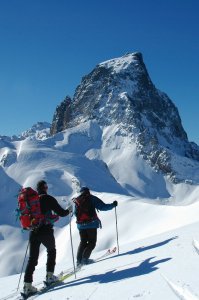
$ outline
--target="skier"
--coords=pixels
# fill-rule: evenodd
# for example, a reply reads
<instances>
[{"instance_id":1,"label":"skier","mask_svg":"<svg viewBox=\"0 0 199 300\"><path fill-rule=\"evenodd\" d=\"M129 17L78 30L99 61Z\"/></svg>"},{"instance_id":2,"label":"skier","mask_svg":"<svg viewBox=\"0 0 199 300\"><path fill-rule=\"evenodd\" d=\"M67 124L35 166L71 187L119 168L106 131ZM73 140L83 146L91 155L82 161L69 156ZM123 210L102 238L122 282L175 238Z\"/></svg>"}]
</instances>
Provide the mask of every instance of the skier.
<instances>
[{"instance_id":1,"label":"skier","mask_svg":"<svg viewBox=\"0 0 199 300\"><path fill-rule=\"evenodd\" d=\"M75 209L74 213L75 213L77 219L76 221L79 232L80 238L80 243L78 247L77 256L77 267L88 264L93 262L93 260L89 258L92 252L96 245L97 237L97 228L101 227L101 222L97 215L96 210L106 211L112 209L118 205L117 200L110 204L105 204L102 200L95 196L91 194L88 187L82 187L80 190L80 196L74 199L73 200L75 204Z\"/></svg>"},{"instance_id":2,"label":"skier","mask_svg":"<svg viewBox=\"0 0 199 300\"><path fill-rule=\"evenodd\" d=\"M39 227L30 231L29 240L29 246L30 244L29 253L29 259L26 268L24 277L24 281L23 294L28 297L28 296L37 292L37 288L32 285L33 279L33 273L38 262L39 252L40 245L43 244L46 248L47 252L46 277L46 283L50 284L57 281L59 279L54 275L54 271L56 262L56 251L53 224L44 224ZM41 210L42 214L47 215L52 215L52 210L58 215L62 217L67 216L72 210L72 204L65 210L60 206L55 198L47 194L48 187L47 183L43 180L42 180L37 183L37 190L40 197L40 202Z\"/></svg>"}]
</instances>

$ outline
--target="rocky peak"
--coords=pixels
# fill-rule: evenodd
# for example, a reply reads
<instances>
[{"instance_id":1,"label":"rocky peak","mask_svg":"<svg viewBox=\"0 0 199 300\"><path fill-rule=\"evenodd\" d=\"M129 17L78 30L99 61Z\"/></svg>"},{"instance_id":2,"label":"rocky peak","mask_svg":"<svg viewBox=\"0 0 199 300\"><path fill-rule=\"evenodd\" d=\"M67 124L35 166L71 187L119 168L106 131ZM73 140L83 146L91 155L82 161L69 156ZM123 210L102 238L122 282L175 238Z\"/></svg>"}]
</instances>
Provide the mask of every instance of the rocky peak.
<instances>
[{"instance_id":1,"label":"rocky peak","mask_svg":"<svg viewBox=\"0 0 199 300\"><path fill-rule=\"evenodd\" d=\"M111 70L111 74L116 76L118 74L121 79L130 81L129 80L133 81L134 85L134 89L136 85L138 87L149 88L153 87L153 85L149 76L143 60L142 54L138 52L134 52L136 53L128 53L123 56L119 58L108 60L98 65L101 67Z\"/></svg>"},{"instance_id":2,"label":"rocky peak","mask_svg":"<svg viewBox=\"0 0 199 300\"><path fill-rule=\"evenodd\" d=\"M150 126L151 131L157 130L168 139L168 134L164 134L164 129L171 131L171 136L177 137L181 139L187 139L187 136L181 124L181 120L177 109L167 95L157 90L151 80L146 69L141 53L138 52L134 53L129 53L121 57L109 60L99 64L91 73L83 77L80 85L77 88L73 100L67 97L57 108L53 118L53 125L51 129L51 133L55 133L89 120L96 119L101 125L109 125L115 123L130 126L139 127L141 132ZM171 139L167 140L169 144Z\"/></svg>"},{"instance_id":3,"label":"rocky peak","mask_svg":"<svg viewBox=\"0 0 199 300\"><path fill-rule=\"evenodd\" d=\"M128 53L121 57L109 60L98 64L91 73L83 77L81 83L76 89L73 100L68 101L64 101L56 110L53 120L57 125L51 128L51 133L55 133L74 126L89 120L96 120L100 126L106 126L114 124L118 124L121 129L125 131L127 135L131 135L133 140L136 144L140 154L158 169L160 169L165 173L172 173L170 165L171 152L194 159L199 160L199 147L188 142L187 134L183 128L178 111L176 107L166 94L156 89L150 78L140 52L135 53Z\"/></svg>"}]
</instances>

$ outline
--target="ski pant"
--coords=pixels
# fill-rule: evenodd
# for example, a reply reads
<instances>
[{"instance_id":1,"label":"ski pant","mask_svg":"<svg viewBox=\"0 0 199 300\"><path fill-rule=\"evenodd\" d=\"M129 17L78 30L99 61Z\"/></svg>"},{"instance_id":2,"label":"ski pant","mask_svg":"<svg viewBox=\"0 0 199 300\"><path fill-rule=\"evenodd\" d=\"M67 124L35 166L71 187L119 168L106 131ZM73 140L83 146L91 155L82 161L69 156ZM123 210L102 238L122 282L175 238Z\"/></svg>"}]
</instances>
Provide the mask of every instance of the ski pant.
<instances>
[{"instance_id":1,"label":"ski pant","mask_svg":"<svg viewBox=\"0 0 199 300\"><path fill-rule=\"evenodd\" d=\"M77 262L81 262L83 258L84 259L88 259L90 256L93 249L95 248L97 240L97 228L91 228L87 229L81 229L79 230L80 238L80 242L77 253Z\"/></svg>"},{"instance_id":2,"label":"ski pant","mask_svg":"<svg viewBox=\"0 0 199 300\"><path fill-rule=\"evenodd\" d=\"M29 240L29 259L26 268L24 278L24 282L32 282L33 280L33 273L38 262L40 245L42 244L46 247L47 253L47 261L46 268L47 272L54 272L55 265L56 261L56 251L55 244L54 231L51 225L45 225L35 231L31 231L30 233Z\"/></svg>"}]
</instances>

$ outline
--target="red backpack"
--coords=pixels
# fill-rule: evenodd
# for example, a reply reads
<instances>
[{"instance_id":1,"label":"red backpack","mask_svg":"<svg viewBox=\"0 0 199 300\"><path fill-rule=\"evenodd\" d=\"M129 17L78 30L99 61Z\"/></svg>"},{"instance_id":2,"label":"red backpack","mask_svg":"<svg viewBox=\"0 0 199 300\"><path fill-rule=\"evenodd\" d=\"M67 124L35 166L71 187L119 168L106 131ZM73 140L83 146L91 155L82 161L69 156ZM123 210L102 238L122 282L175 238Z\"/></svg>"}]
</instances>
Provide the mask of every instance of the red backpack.
<instances>
[{"instance_id":1,"label":"red backpack","mask_svg":"<svg viewBox=\"0 0 199 300\"><path fill-rule=\"evenodd\" d=\"M73 200L76 206L76 211L77 223L80 224L92 222L94 220L98 219L98 217L96 213L95 208L93 205L90 194L83 194L78 197L74 199Z\"/></svg>"},{"instance_id":2,"label":"red backpack","mask_svg":"<svg viewBox=\"0 0 199 300\"><path fill-rule=\"evenodd\" d=\"M22 228L26 230L29 230L40 227L42 225L47 224L51 224L58 220L59 217L56 215L49 215L48 217L41 212L40 199L40 195L34 190L30 187L26 187L28 188L22 188L18 195L18 208L16 209Z\"/></svg>"}]
</instances>

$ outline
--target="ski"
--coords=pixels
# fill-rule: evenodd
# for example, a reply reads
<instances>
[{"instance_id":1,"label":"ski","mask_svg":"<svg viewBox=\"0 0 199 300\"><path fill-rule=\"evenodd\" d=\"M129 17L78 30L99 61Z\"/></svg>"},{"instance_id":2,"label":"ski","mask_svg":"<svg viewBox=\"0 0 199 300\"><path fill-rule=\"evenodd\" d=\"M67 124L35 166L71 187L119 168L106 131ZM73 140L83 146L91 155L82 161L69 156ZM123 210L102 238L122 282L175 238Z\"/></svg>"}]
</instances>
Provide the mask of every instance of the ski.
<instances>
[{"instance_id":1,"label":"ski","mask_svg":"<svg viewBox=\"0 0 199 300\"><path fill-rule=\"evenodd\" d=\"M36 294L38 292L29 293L31 294L27 295L22 292L21 293L21 297L18 299L23 300L21 299L25 300Z\"/></svg>"},{"instance_id":2,"label":"ski","mask_svg":"<svg viewBox=\"0 0 199 300\"><path fill-rule=\"evenodd\" d=\"M106 257L115 253L117 249L117 247L113 247L115 248L110 248L102 255L95 259L95 262L99 261Z\"/></svg>"},{"instance_id":3,"label":"ski","mask_svg":"<svg viewBox=\"0 0 199 300\"><path fill-rule=\"evenodd\" d=\"M64 272L61 272L58 276L59 280L56 282L49 285L44 280L44 286L39 289L38 290L36 293L32 294L28 297L23 297L23 293L21 293L21 298L18 300L25 300L29 298L32 300L33 299L53 288L62 284L63 284L63 281L73 275L74 275L74 270L70 270L72 269L69 270ZM101 260L106 257L115 253L117 249L117 247L113 247L115 248L110 248L103 254L94 260L94 262L97 262ZM81 266L77 268L76 268L75 272L77 272L81 270Z\"/></svg>"},{"instance_id":4,"label":"ski","mask_svg":"<svg viewBox=\"0 0 199 300\"><path fill-rule=\"evenodd\" d=\"M2 298L0 298L0 300L7 300L14 297L15 296L17 296L16 300L17 298L17 300L21 299L21 296L18 295L21 294L20 291L15 291L6 296ZM67 273L67 275L72 272L73 268L69 268L64 271L62 271L56 276L60 279L58 280L62 279L62 277L66 275ZM36 287L37 287L43 283L43 281L39 282L38 282L33 285ZM23 295L23 296L25 300L25 296ZM22 295L23 293L22 291ZM32 294L31 296L33 296ZM30 298L30 295L29 296Z\"/></svg>"},{"instance_id":5,"label":"ski","mask_svg":"<svg viewBox=\"0 0 199 300\"><path fill-rule=\"evenodd\" d=\"M59 281L54 284L47 287L47 285L46 287L44 282L44 286L40 287L37 292L28 296L29 297L25 296L21 291L21 295L17 297L17 300L24 300L29 298L33 299L50 289L64 281L66 279L73 275L74 275L74 271L72 267L70 268L65 270L59 273L57 276L59 279ZM115 253L117 249L117 247L113 247L106 250L101 256L97 257L94 261L94 263L104 259L104 258ZM0 299L1 300L8 300L8 299L13 297L19 293L20 292L16 291ZM80 269L81 271L81 266L79 268L75 268L77 273ZM39 285L43 282L39 282L34 285L37 286Z\"/></svg>"},{"instance_id":6,"label":"ski","mask_svg":"<svg viewBox=\"0 0 199 300\"><path fill-rule=\"evenodd\" d=\"M60 280L54 283L52 283L48 285L47 286L45 282L44 281L44 286L43 286L36 291L35 293L31 293L28 295L27 295L22 292L20 293L20 297L16 299L19 300L25 300L30 298L33 299L46 292L52 288L58 285L60 285L61 281L62 280L58 279Z\"/></svg>"},{"instance_id":7,"label":"ski","mask_svg":"<svg viewBox=\"0 0 199 300\"><path fill-rule=\"evenodd\" d=\"M21 292L21 297L16 300L19 300L34 299L39 296L56 287L63 284L63 281L73 275L74 275L74 270L72 270L67 273L61 272L58 276L58 281L57 281L53 283L49 284L45 281L43 281L44 285L40 288L38 289L36 293L32 294L31 294L27 296L22 293ZM76 268L75 272L77 272L81 270L80 266L79 268Z\"/></svg>"},{"instance_id":8,"label":"ski","mask_svg":"<svg viewBox=\"0 0 199 300\"><path fill-rule=\"evenodd\" d=\"M16 300L20 300L33 299L45 293L51 289L53 289L53 288L62 284L62 280L63 281L67 278L66 274L62 279L58 279L60 280L54 283L48 284L46 284L45 280L44 282L44 286L43 286L36 291L35 293L30 293L29 295L25 295L22 291L21 293L21 297ZM69 274L68 277L70 276Z\"/></svg>"}]
</instances>

